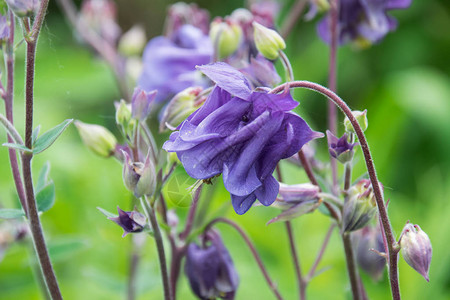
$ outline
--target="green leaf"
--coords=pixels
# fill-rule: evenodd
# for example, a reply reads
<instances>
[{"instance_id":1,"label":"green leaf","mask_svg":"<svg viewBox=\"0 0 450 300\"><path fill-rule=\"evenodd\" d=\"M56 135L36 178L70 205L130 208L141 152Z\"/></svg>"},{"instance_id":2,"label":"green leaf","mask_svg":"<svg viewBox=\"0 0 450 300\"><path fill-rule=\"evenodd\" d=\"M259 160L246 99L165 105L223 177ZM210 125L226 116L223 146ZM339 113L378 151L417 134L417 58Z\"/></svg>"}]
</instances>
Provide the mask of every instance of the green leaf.
<instances>
[{"instance_id":1,"label":"green leaf","mask_svg":"<svg viewBox=\"0 0 450 300\"><path fill-rule=\"evenodd\" d=\"M32 153L30 152L34 152L32 150L24 146L19 144L9 143L6 143L2 144L3 146L13 149L22 151Z\"/></svg>"},{"instance_id":2,"label":"green leaf","mask_svg":"<svg viewBox=\"0 0 450 300\"><path fill-rule=\"evenodd\" d=\"M23 210L21 209L0 209L0 219L14 219L23 217L25 214Z\"/></svg>"},{"instance_id":3,"label":"green leaf","mask_svg":"<svg viewBox=\"0 0 450 300\"><path fill-rule=\"evenodd\" d=\"M55 186L53 182L51 182L51 183L45 186L42 190L37 193L36 198L38 210L39 212L43 212L47 211L54 205L55 201Z\"/></svg>"},{"instance_id":4,"label":"green leaf","mask_svg":"<svg viewBox=\"0 0 450 300\"><path fill-rule=\"evenodd\" d=\"M68 119L63 122L55 127L46 132L41 136L37 139L33 146L33 153L36 154L40 153L50 147L55 141L63 132L67 127L69 125L72 123L73 119Z\"/></svg>"},{"instance_id":5,"label":"green leaf","mask_svg":"<svg viewBox=\"0 0 450 300\"><path fill-rule=\"evenodd\" d=\"M44 187L50 183L49 179L50 167L50 163L47 161L43 166L40 171L37 182L35 188L36 192L39 193Z\"/></svg>"},{"instance_id":6,"label":"green leaf","mask_svg":"<svg viewBox=\"0 0 450 300\"><path fill-rule=\"evenodd\" d=\"M114 218L118 216L114 214L110 212L109 212L106 210L100 207L97 207L97 209L107 217L110 218Z\"/></svg>"},{"instance_id":7,"label":"green leaf","mask_svg":"<svg viewBox=\"0 0 450 300\"><path fill-rule=\"evenodd\" d=\"M39 125L33 130L32 137L32 144L34 144L38 137L38 135L40 131L41 126Z\"/></svg>"},{"instance_id":8,"label":"green leaf","mask_svg":"<svg viewBox=\"0 0 450 300\"><path fill-rule=\"evenodd\" d=\"M68 238L64 238L56 240L51 241L48 246L50 255L51 256L52 262L56 263L74 258L75 255L89 247L87 241L81 238L73 237Z\"/></svg>"}]
</instances>

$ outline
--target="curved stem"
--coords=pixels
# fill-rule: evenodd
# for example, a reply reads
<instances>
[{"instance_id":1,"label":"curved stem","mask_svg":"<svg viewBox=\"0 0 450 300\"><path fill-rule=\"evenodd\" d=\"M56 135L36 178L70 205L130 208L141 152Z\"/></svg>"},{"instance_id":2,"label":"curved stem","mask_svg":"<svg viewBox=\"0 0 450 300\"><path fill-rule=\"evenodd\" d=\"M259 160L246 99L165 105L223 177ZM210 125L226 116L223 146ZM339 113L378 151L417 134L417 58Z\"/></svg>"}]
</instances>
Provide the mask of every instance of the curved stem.
<instances>
[{"instance_id":1,"label":"curved stem","mask_svg":"<svg viewBox=\"0 0 450 300\"><path fill-rule=\"evenodd\" d=\"M180 239L185 240L189 235L191 231L194 224L195 216L198 205L199 200L203 186L203 184L201 184L196 190L194 195L190 209L188 215L184 231L180 234Z\"/></svg>"},{"instance_id":2,"label":"curved stem","mask_svg":"<svg viewBox=\"0 0 450 300\"><path fill-rule=\"evenodd\" d=\"M209 223L205 228L205 231L208 231L214 224L219 223L224 223L229 225L233 227L242 237L252 253L263 275L271 290L274 294L278 300L282 300L283 299L278 290L275 284L271 279L258 253L256 249L248 236L239 225L232 221L228 219L224 218L216 218Z\"/></svg>"},{"instance_id":3,"label":"curved stem","mask_svg":"<svg viewBox=\"0 0 450 300\"><path fill-rule=\"evenodd\" d=\"M318 255L317 256L315 261L308 274L307 279L308 281L313 277L322 258L324 254L326 248L331 237L333 231L336 226L336 225L334 222L330 227L327 233L321 248Z\"/></svg>"},{"instance_id":4,"label":"curved stem","mask_svg":"<svg viewBox=\"0 0 450 300\"><path fill-rule=\"evenodd\" d=\"M295 81L281 85L272 90L271 93L277 93L283 91L286 86L290 88L305 88L315 91L324 95L334 102L348 118L352 125L359 140L364 157L369 176L371 181L383 229L385 233L388 245L389 255L389 272L392 296L394 300L398 300L401 298L399 289L397 261L398 257L398 247L391 226L387 212L386 206L383 198L383 194L378 181L376 171L368 144L363 131L347 104L336 94L332 91L318 84L306 81Z\"/></svg>"}]
</instances>

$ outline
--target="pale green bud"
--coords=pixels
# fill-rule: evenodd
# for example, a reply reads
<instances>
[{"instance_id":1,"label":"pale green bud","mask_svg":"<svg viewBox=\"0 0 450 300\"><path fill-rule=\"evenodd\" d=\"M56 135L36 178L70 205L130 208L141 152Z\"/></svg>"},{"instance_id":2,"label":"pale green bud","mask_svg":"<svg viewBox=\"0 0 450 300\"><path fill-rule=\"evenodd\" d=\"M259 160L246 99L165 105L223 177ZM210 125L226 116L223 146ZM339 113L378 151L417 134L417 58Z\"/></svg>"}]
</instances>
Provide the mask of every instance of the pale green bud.
<instances>
[{"instance_id":1,"label":"pale green bud","mask_svg":"<svg viewBox=\"0 0 450 300\"><path fill-rule=\"evenodd\" d=\"M274 30L268 28L256 22L253 22L254 34L254 39L256 47L261 54L268 59L273 60L279 57L279 51L285 49L286 45L284 39Z\"/></svg>"},{"instance_id":2,"label":"pale green bud","mask_svg":"<svg viewBox=\"0 0 450 300\"><path fill-rule=\"evenodd\" d=\"M218 58L222 59L234 53L238 48L241 41L242 35L242 30L240 26L233 22L228 20L226 21L217 20L212 22L209 34L211 40L213 44L217 47L216 51L218 52Z\"/></svg>"},{"instance_id":3,"label":"pale green bud","mask_svg":"<svg viewBox=\"0 0 450 300\"><path fill-rule=\"evenodd\" d=\"M353 116L355 117L361 127L361 128L364 132L368 127L367 110L367 109L363 111L352 111ZM355 132L353 126L347 116L344 121L345 130L348 132Z\"/></svg>"},{"instance_id":4,"label":"pale green bud","mask_svg":"<svg viewBox=\"0 0 450 300\"><path fill-rule=\"evenodd\" d=\"M109 130L102 126L93 124L87 124L80 121L75 121L75 125L77 128L83 142L88 148L96 154L103 157L107 157L111 156L114 152L117 142L115 137Z\"/></svg>"},{"instance_id":5,"label":"pale green bud","mask_svg":"<svg viewBox=\"0 0 450 300\"><path fill-rule=\"evenodd\" d=\"M124 100L122 99L116 107L116 116L115 114L116 122L117 124L122 126L126 129L132 117L132 113L130 108Z\"/></svg>"},{"instance_id":6,"label":"pale green bud","mask_svg":"<svg viewBox=\"0 0 450 300\"><path fill-rule=\"evenodd\" d=\"M120 39L118 48L121 53L128 56L139 55L141 54L145 46L146 42L146 36L145 31L143 27L138 25L134 25L131 29L124 33Z\"/></svg>"}]
</instances>

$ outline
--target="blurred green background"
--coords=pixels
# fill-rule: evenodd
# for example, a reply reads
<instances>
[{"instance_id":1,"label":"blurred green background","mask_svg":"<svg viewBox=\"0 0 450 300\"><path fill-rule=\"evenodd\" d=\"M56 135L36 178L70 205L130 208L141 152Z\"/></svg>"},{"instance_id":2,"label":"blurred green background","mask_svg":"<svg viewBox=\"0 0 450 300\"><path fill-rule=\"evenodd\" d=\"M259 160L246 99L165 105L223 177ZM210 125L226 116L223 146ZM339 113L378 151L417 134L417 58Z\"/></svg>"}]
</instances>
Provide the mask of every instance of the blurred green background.
<instances>
[{"instance_id":1,"label":"blurred green background","mask_svg":"<svg viewBox=\"0 0 450 300\"><path fill-rule=\"evenodd\" d=\"M400 284L404 299L450 299L450 257L448 253L450 230L450 154L450 11L447 0L436 1L414 1L410 9L391 12L399 21L399 30L390 34L379 44L365 50L357 50L347 45L339 50L338 91L354 110L368 109L369 126L367 134L380 179L390 200L389 211L394 230L399 234L407 220L420 225L434 244L429 284L400 258ZM33 160L35 176L46 161L51 161L51 177L56 185L56 203L53 209L42 215L42 221L65 299L124 299L130 256L131 236L121 237L122 231L99 212L97 205L114 212L117 205L130 209L130 195L122 185L121 166L115 161L96 157L82 145L73 125L51 148ZM69 118L79 119L85 122L101 124L116 132L113 101L119 100L119 94L108 66L76 41L55 4L51 0L50 10L38 45L36 76L35 124L46 130ZM250 235L285 299L296 299L297 294L293 269L283 224L277 223L266 226L267 221L277 214L277 209L255 207L243 216L237 216L228 204L225 214L243 226ZM327 84L328 48L315 34L316 19L308 23L300 22L288 38L286 52L292 61L296 78ZM33 276L34 255L29 244L23 242L10 246L0 264L0 299L43 299ZM319 268L330 267L310 283L307 292L309 299L351 299L341 241L335 231ZM231 253L241 279L236 299L274 299L248 249L236 233L225 225L219 225L222 236ZM161 33L167 5L174 2L159 0L119 0L119 23L124 31L134 24L144 24L149 38ZM317 211L293 221L303 271L308 272L331 222L328 218ZM154 241L149 239L144 246L138 276L139 299L163 299ZM296 91L294 96L302 102L299 112L315 130L326 131L326 101L312 92ZM13 208L17 204L6 148L0 146L0 206ZM23 44L17 51L15 104L16 127L23 133L24 91L23 86L24 50ZM243 5L243 1L202 1L198 5L211 10L211 16L224 16ZM386 274L378 284L362 273L370 299L389 299L390 292ZM211 201L211 206L218 209L230 200L220 180L216 180L216 190L205 194L203 201ZM288 183L308 182L301 170L283 162L282 167ZM178 299L194 299L184 276L179 285ZM326 143L324 139L316 144L320 156L326 159ZM365 172L360 152L354 178ZM285 15L293 1L283 1L279 20ZM188 208L178 208L177 212L184 216Z\"/></svg>"}]
</instances>

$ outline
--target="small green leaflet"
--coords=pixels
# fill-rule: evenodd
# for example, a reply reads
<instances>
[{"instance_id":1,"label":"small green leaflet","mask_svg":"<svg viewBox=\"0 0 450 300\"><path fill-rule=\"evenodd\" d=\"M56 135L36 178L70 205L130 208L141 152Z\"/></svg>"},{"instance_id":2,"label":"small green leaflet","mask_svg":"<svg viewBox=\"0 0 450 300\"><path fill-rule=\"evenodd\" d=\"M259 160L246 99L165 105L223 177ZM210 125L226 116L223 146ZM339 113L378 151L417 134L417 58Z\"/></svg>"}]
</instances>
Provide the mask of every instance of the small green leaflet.
<instances>
[{"instance_id":1,"label":"small green leaflet","mask_svg":"<svg viewBox=\"0 0 450 300\"><path fill-rule=\"evenodd\" d=\"M1 145L3 145L3 146L13 149L22 151L31 153L33 152L32 150L28 148L23 145L11 143L5 143Z\"/></svg>"},{"instance_id":2,"label":"small green leaflet","mask_svg":"<svg viewBox=\"0 0 450 300\"><path fill-rule=\"evenodd\" d=\"M23 210L21 209L0 209L0 219L16 219L25 216L25 214Z\"/></svg>"},{"instance_id":3,"label":"small green leaflet","mask_svg":"<svg viewBox=\"0 0 450 300\"><path fill-rule=\"evenodd\" d=\"M55 186L53 182L51 182L51 183L45 186L42 190L37 193L36 197L37 207L39 212L43 212L47 211L54 205L55 201Z\"/></svg>"},{"instance_id":4,"label":"small green leaflet","mask_svg":"<svg viewBox=\"0 0 450 300\"><path fill-rule=\"evenodd\" d=\"M66 120L60 124L41 135L39 138L37 138L33 146L33 154L37 154L42 152L51 146L55 141L63 132L67 127L69 125L72 123L73 119L69 119L67 120Z\"/></svg>"}]
</instances>

